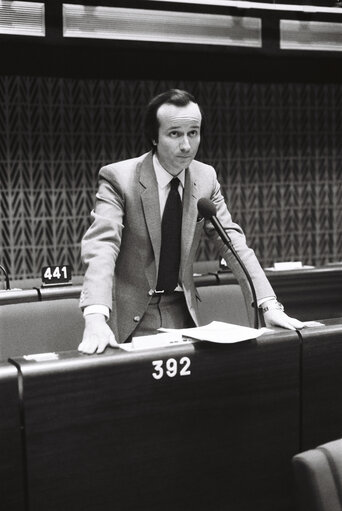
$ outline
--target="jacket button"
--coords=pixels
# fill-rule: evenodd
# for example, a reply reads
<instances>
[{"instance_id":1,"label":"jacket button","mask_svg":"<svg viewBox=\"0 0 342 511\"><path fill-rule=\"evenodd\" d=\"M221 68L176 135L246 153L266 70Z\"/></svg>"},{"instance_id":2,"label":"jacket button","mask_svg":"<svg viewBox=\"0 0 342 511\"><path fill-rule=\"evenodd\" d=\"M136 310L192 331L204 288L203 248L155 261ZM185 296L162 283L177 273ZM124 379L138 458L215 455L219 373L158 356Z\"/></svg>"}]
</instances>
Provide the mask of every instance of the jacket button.
<instances>
[{"instance_id":1,"label":"jacket button","mask_svg":"<svg viewBox=\"0 0 342 511\"><path fill-rule=\"evenodd\" d=\"M135 321L133 322L139 322L140 320L140 316L134 316L133 320Z\"/></svg>"}]
</instances>

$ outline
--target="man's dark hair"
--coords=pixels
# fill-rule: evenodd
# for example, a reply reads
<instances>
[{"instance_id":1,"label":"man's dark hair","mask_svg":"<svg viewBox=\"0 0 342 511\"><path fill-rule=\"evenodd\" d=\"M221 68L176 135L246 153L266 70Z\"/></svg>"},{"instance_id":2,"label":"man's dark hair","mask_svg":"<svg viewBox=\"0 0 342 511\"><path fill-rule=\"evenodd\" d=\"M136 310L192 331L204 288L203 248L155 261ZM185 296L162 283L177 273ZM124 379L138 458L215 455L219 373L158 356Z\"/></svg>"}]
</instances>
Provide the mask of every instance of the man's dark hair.
<instances>
[{"instance_id":1,"label":"man's dark hair","mask_svg":"<svg viewBox=\"0 0 342 511\"><path fill-rule=\"evenodd\" d=\"M145 133L148 140L151 144L153 148L153 142L158 142L159 122L157 118L157 112L160 106L164 104L171 104L179 107L186 106L191 102L197 104L197 103L193 95L186 91L178 89L171 89L154 97L149 103L147 107L145 119Z\"/></svg>"}]
</instances>

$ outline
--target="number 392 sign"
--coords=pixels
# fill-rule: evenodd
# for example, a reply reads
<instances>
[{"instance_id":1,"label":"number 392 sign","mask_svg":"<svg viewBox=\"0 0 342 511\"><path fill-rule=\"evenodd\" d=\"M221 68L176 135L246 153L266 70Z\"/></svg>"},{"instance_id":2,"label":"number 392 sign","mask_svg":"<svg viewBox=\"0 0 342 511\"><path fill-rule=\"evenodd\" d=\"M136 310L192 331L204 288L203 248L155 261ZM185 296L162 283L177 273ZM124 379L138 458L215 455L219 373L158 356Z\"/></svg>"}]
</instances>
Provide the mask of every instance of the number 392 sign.
<instances>
[{"instance_id":1,"label":"number 392 sign","mask_svg":"<svg viewBox=\"0 0 342 511\"><path fill-rule=\"evenodd\" d=\"M183 376L191 376L191 371L190 367L191 363L190 359L187 357L182 357L178 362L175 358L170 358L165 361L163 360L156 360L152 361L152 365L154 370L152 373L153 379L159 380L166 377L171 378L175 377L176 375Z\"/></svg>"}]
</instances>

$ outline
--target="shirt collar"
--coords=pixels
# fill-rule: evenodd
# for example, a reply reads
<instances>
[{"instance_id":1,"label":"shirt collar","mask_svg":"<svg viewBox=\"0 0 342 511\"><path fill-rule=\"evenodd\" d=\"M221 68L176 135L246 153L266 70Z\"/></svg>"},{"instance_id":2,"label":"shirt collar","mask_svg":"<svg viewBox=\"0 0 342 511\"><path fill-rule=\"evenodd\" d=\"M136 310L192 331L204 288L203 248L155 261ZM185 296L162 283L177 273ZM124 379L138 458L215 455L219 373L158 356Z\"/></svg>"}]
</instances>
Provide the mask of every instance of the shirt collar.
<instances>
[{"instance_id":1,"label":"shirt collar","mask_svg":"<svg viewBox=\"0 0 342 511\"><path fill-rule=\"evenodd\" d=\"M168 172L164 169L164 168L160 163L156 155L157 154L153 154L153 164L158 184L159 187L162 188L166 187L171 181L174 177L178 178L183 188L184 188L185 178L185 169L182 170L177 176L173 176Z\"/></svg>"}]
</instances>

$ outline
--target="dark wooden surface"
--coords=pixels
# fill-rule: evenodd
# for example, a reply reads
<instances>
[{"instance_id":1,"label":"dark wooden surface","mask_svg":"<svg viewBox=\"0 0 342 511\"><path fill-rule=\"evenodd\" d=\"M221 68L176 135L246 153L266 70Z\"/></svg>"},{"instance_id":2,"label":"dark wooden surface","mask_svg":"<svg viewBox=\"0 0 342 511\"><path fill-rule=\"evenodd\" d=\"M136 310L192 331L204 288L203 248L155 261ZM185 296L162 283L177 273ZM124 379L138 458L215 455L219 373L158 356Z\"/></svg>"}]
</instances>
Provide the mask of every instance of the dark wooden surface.
<instances>
[{"instance_id":1,"label":"dark wooden surface","mask_svg":"<svg viewBox=\"0 0 342 511\"><path fill-rule=\"evenodd\" d=\"M319 445L342 437L342 318L327 320L324 328L305 329L300 332L303 341L302 368L302 401L303 405L302 414L302 450L314 448Z\"/></svg>"},{"instance_id":2,"label":"dark wooden surface","mask_svg":"<svg viewBox=\"0 0 342 511\"><path fill-rule=\"evenodd\" d=\"M332 266L302 270L295 270L287 272L283 275L279 272L274 272L273 276L266 272L276 293L278 298L284 305L288 314L294 316L303 321L312 319L342 317L342 265L334 267Z\"/></svg>"},{"instance_id":3,"label":"dark wooden surface","mask_svg":"<svg viewBox=\"0 0 342 511\"><path fill-rule=\"evenodd\" d=\"M303 269L284 271L266 271L267 276L276 293L278 300L284 304L287 313L303 321L321 318L342 317L342 265L321 267L309 269ZM234 276L229 272L221 272L196 277L197 285L202 286L236 283Z\"/></svg>"},{"instance_id":4,"label":"dark wooden surface","mask_svg":"<svg viewBox=\"0 0 342 511\"><path fill-rule=\"evenodd\" d=\"M16 368L9 364L0 364L0 506L3 511L24 511L25 507L23 455L18 389L17 372Z\"/></svg>"},{"instance_id":5,"label":"dark wooden surface","mask_svg":"<svg viewBox=\"0 0 342 511\"><path fill-rule=\"evenodd\" d=\"M292 481L290 459L299 450L299 340L296 332L283 331L275 335L233 345L193 344L135 354L109 350L102 356L87 356L76 353L61 353L56 361L36 362L18 359L23 375L29 497L29 509L33 511L63 511L67 509L87 511L117 509L121 511L185 510L288 511L292 509ZM184 355L191 360L191 375L153 379L152 361L173 358L179 362Z\"/></svg>"}]
</instances>

